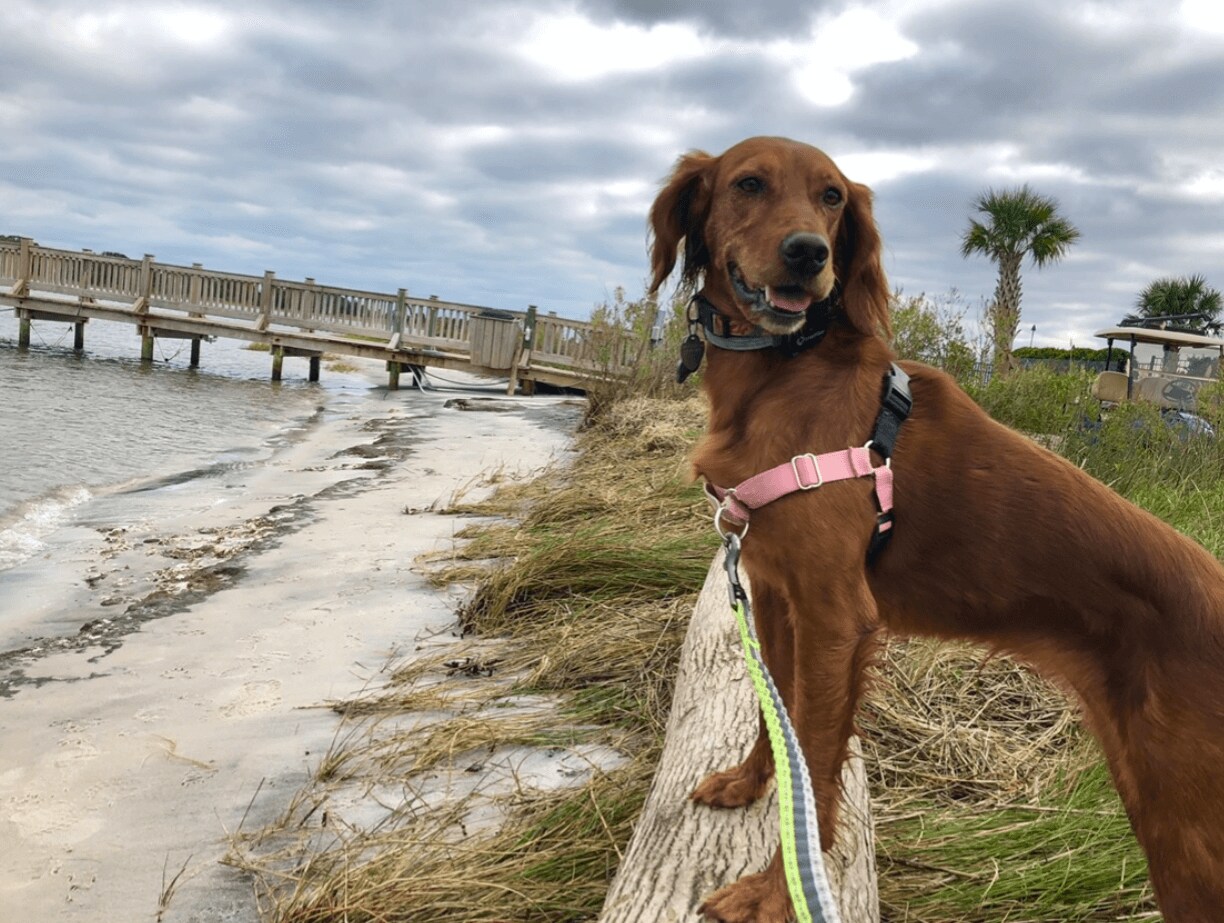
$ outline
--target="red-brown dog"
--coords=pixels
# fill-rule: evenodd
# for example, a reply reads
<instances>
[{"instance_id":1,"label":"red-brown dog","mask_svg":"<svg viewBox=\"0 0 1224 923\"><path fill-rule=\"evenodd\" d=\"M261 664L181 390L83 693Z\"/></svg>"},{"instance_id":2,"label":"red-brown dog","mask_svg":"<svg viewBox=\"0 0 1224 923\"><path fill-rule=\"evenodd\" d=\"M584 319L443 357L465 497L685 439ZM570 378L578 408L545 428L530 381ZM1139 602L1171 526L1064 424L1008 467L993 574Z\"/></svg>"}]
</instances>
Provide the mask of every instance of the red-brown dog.
<instances>
[{"instance_id":1,"label":"red-brown dog","mask_svg":"<svg viewBox=\"0 0 1224 923\"><path fill-rule=\"evenodd\" d=\"M767 661L792 714L815 784L824 849L829 847L837 817L839 776L865 675L880 630L967 639L1019 656L1075 692L1100 743L1148 862L1158 901L1168 923L1224 921L1224 568L1206 551L1055 455L989 419L945 374L920 364L901 363L911 377L914 410L901 430L892 460L896 519L890 544L867 563L877 510L869 480L851 480L793 494L755 511L742 548ZM799 455L863 446L872 433L890 360L888 297L868 188L848 181L829 157L809 145L776 138L753 138L716 157L694 152L682 158L651 209L653 290L671 275L683 243L682 273L725 320L718 335L791 334L803 326L808 307L834 297L832 320L822 343L789 358L777 349L733 351L710 344L704 383L710 403L709 431L695 453L695 470L713 484L729 487ZM785 923L792 911L778 855L767 868L718 891L701 908L708 918L729 922ZM763 731L743 764L704 780L692 797L718 808L745 805L762 794L774 769Z\"/></svg>"}]
</instances>

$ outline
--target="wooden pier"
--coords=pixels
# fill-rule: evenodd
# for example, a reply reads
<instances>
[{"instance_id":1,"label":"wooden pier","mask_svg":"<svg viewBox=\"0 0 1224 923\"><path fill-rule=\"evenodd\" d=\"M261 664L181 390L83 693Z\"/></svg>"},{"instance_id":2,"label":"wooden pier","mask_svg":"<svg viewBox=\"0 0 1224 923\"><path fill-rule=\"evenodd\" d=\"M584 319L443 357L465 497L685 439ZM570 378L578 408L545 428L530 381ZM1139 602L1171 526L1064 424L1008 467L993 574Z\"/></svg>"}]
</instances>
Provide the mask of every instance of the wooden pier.
<instances>
[{"instance_id":1,"label":"wooden pier","mask_svg":"<svg viewBox=\"0 0 1224 923\"><path fill-rule=\"evenodd\" d=\"M325 353L386 361L389 387L397 388L402 369L417 375L426 368L458 369L484 376L509 379L508 391L533 391L536 383L582 389L594 380L617 376L632 367L637 347L628 338L595 331L591 324L539 313L533 305L523 312L498 310L410 296L405 289L389 294L323 286L308 278L301 282L278 279L273 271L253 276L159 263L149 254L139 261L116 255L42 248L27 238L0 238L0 305L14 306L19 322L19 347L28 348L32 324L45 320L75 325L74 348L84 350L86 322L95 319L136 325L141 339L141 359L152 362L156 338L190 340L190 363L193 368L201 362L201 341L224 337L266 345L272 356L272 380L281 379L284 357L308 358L310 380L318 380L320 361Z\"/></svg>"}]
</instances>

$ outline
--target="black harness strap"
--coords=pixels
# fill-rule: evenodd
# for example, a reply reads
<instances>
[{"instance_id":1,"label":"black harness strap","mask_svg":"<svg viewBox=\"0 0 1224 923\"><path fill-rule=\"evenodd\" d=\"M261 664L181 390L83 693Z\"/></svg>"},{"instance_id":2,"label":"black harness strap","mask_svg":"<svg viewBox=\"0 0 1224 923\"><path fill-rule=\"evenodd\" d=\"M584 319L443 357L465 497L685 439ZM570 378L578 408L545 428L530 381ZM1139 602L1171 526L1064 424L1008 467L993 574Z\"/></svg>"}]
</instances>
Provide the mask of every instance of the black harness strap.
<instances>
[{"instance_id":1,"label":"black harness strap","mask_svg":"<svg viewBox=\"0 0 1224 923\"><path fill-rule=\"evenodd\" d=\"M877 418L871 440L871 448L878 452L886 460L891 457L900 428L912 410L913 400L909 385L909 375L893 362L885 376L880 412Z\"/></svg>"},{"instance_id":2,"label":"black harness strap","mask_svg":"<svg viewBox=\"0 0 1224 923\"><path fill-rule=\"evenodd\" d=\"M911 412L913 403L908 374L893 362L884 379L884 390L881 401L881 408L876 420L869 447L878 453L887 461L891 459L901 427ZM871 537L867 557L869 564L887 544L893 532L894 512L878 512L876 528Z\"/></svg>"}]
</instances>

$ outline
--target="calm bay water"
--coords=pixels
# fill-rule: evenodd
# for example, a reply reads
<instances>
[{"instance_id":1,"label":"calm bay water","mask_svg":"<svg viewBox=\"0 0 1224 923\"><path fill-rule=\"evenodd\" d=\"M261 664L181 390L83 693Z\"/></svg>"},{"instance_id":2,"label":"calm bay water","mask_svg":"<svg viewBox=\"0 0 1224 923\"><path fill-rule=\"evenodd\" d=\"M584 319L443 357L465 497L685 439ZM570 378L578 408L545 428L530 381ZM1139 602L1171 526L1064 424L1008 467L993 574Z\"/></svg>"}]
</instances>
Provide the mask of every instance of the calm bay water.
<instances>
[{"instance_id":1,"label":"calm bay water","mask_svg":"<svg viewBox=\"0 0 1224 923\"><path fill-rule=\"evenodd\" d=\"M306 432L325 406L344 395L367 392L371 383L362 376L324 371L322 384L307 384L305 360L287 360L285 383L270 385L270 357L224 340L203 344L201 369L189 370L186 341L158 341L156 361L150 366L138 362L140 342L132 326L92 321L86 327L86 356L74 355L70 325L36 321L31 350L17 350L17 323L11 309L0 308L0 571L36 555L44 540L93 497L146 483L160 484L197 477L214 470L258 462L277 446Z\"/></svg>"}]
</instances>

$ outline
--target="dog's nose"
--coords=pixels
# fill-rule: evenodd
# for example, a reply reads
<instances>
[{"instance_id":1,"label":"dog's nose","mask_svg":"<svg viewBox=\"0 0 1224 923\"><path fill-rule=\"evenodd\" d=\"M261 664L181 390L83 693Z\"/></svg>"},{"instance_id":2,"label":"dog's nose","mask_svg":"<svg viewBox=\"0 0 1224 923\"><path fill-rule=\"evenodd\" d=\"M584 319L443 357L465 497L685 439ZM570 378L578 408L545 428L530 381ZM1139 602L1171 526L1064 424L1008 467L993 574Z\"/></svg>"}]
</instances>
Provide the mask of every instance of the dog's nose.
<instances>
[{"instance_id":1,"label":"dog's nose","mask_svg":"<svg viewBox=\"0 0 1224 923\"><path fill-rule=\"evenodd\" d=\"M782 259L790 270L802 279L808 279L818 274L824 267L828 261L830 250L828 242L822 235L808 232L798 232L789 235L783 240L780 249Z\"/></svg>"}]
</instances>

